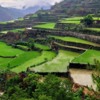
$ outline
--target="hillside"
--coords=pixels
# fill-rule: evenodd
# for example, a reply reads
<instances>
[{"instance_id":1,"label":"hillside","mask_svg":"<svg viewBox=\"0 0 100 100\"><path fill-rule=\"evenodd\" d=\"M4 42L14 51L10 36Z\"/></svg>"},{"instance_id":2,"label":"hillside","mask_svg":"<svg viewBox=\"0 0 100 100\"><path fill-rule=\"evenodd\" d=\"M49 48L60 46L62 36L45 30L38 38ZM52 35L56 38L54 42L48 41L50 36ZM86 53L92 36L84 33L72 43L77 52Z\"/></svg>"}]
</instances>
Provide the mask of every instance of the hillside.
<instances>
[{"instance_id":1,"label":"hillside","mask_svg":"<svg viewBox=\"0 0 100 100\"><path fill-rule=\"evenodd\" d=\"M52 5L51 11L52 13L59 14L65 14L73 16L74 15L83 15L90 14L99 13L100 9L100 0L63 0L62 2L58 3L53 6Z\"/></svg>"}]
</instances>

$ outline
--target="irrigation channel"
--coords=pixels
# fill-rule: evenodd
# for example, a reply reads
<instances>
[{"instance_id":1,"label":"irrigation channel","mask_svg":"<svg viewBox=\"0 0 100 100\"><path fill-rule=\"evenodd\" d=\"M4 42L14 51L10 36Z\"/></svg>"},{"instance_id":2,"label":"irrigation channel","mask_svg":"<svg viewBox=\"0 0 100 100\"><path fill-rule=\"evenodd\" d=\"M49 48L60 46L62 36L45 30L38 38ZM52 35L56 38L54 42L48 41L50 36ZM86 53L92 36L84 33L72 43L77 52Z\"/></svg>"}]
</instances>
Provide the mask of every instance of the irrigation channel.
<instances>
[{"instance_id":1,"label":"irrigation channel","mask_svg":"<svg viewBox=\"0 0 100 100\"><path fill-rule=\"evenodd\" d=\"M70 74L74 82L79 84L82 85L86 86L91 87L95 90L96 90L96 85L93 83L92 78L92 73L93 71L82 69L74 69L72 68L68 71L70 71Z\"/></svg>"}]
</instances>

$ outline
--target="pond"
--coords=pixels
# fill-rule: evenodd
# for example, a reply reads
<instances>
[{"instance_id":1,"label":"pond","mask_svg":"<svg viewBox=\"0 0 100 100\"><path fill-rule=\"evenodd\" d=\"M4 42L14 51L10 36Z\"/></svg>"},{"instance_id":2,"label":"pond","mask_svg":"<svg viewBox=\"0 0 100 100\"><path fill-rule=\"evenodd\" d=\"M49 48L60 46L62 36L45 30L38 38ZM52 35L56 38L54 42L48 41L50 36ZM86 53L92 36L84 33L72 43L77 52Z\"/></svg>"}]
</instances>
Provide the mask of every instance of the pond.
<instances>
[{"instance_id":1,"label":"pond","mask_svg":"<svg viewBox=\"0 0 100 100\"><path fill-rule=\"evenodd\" d=\"M92 79L92 75L93 71L82 69L72 69L72 68L69 70L71 74L71 76L74 82L80 84L80 85L84 85L90 87L91 87L95 90L96 90L96 86L93 82Z\"/></svg>"}]
</instances>

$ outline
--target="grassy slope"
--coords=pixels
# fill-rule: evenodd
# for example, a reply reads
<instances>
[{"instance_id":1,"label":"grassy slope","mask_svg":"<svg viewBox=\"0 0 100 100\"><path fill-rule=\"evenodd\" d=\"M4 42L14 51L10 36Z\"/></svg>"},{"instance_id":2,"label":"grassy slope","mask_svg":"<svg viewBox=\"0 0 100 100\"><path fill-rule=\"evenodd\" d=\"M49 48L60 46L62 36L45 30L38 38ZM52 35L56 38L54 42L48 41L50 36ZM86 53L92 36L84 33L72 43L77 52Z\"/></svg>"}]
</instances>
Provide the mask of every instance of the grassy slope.
<instances>
[{"instance_id":1,"label":"grassy slope","mask_svg":"<svg viewBox=\"0 0 100 100\"><path fill-rule=\"evenodd\" d=\"M12 69L12 71L17 72L17 73L23 71L25 71L28 67L40 64L43 63L47 58L47 61L52 60L56 55L54 52L50 51L43 51L41 56L40 56L36 58L31 59L28 61L17 67Z\"/></svg>"},{"instance_id":2,"label":"grassy slope","mask_svg":"<svg viewBox=\"0 0 100 100\"><path fill-rule=\"evenodd\" d=\"M90 63L88 64L94 64L94 61L95 59L100 61L100 51L94 50L87 50L87 51L75 58L72 62L75 63L86 64Z\"/></svg>"},{"instance_id":3,"label":"grassy slope","mask_svg":"<svg viewBox=\"0 0 100 100\"><path fill-rule=\"evenodd\" d=\"M56 39L63 40L61 41L73 42L85 44L94 45L98 45L96 43L90 42L86 40L81 39L73 37L68 37L56 36L48 36L50 37L54 37Z\"/></svg>"},{"instance_id":4,"label":"grassy slope","mask_svg":"<svg viewBox=\"0 0 100 100\"><path fill-rule=\"evenodd\" d=\"M59 53L56 58L51 61L50 61L39 66L36 66L36 67L31 70L33 70L37 72L66 72L67 70L67 68L69 64L69 61L70 63L73 58L74 60L74 57L78 56L78 53L68 51L60 50Z\"/></svg>"},{"instance_id":5,"label":"grassy slope","mask_svg":"<svg viewBox=\"0 0 100 100\"><path fill-rule=\"evenodd\" d=\"M54 29L56 23L45 23L47 24L43 24L34 26L36 28L41 28L50 29Z\"/></svg>"}]
</instances>

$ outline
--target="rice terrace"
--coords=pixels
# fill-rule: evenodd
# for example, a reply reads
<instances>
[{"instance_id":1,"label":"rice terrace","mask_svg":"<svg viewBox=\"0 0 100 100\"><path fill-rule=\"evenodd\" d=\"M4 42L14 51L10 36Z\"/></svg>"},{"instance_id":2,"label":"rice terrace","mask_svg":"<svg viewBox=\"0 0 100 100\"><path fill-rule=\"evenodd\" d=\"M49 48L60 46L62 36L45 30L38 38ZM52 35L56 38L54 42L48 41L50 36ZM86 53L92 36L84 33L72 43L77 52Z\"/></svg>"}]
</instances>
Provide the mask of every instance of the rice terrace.
<instances>
[{"instance_id":1,"label":"rice terrace","mask_svg":"<svg viewBox=\"0 0 100 100\"><path fill-rule=\"evenodd\" d=\"M83 2L80 0L61 0L61 2L51 6L49 9L41 8L34 12L28 12L32 7L28 9L23 7L24 10L21 10L19 14L23 11L23 16L17 17L17 15L14 19L6 20L2 19L0 22L0 83L0 93L4 93L0 96L0 100L100 100L100 11L100 4L99 0L84 0ZM56 92L53 91L58 91L58 95ZM16 97L18 93L18 99ZM18 12L16 9L16 14Z\"/></svg>"}]
</instances>

